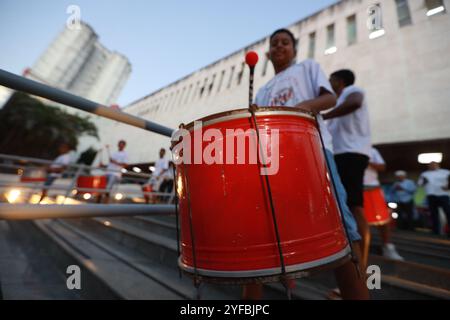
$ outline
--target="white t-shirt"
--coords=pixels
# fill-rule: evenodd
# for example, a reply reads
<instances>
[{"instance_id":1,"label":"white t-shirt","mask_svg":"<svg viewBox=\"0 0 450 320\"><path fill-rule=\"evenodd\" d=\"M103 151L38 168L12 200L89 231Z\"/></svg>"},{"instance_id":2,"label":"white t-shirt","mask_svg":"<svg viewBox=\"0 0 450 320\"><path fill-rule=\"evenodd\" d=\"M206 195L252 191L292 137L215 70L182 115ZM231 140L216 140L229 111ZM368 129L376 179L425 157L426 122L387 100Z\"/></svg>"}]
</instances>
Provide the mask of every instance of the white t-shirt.
<instances>
[{"instance_id":1,"label":"white t-shirt","mask_svg":"<svg viewBox=\"0 0 450 320\"><path fill-rule=\"evenodd\" d=\"M378 186L381 184L380 183L378 179L378 172L369 166L368 166L366 170L365 169L364 180L364 186ZM370 152L369 163L372 163L381 165L385 164L385 162L378 150L372 147Z\"/></svg>"},{"instance_id":2,"label":"white t-shirt","mask_svg":"<svg viewBox=\"0 0 450 320\"><path fill-rule=\"evenodd\" d=\"M297 104L306 100L310 100L319 97L320 89L322 87L333 94L332 88L327 78L317 62L309 59L291 66L277 75L260 89L256 95L255 104L262 107L278 106L293 107ZM333 151L332 138L325 124L321 115L317 116L324 144L326 149Z\"/></svg>"},{"instance_id":3,"label":"white t-shirt","mask_svg":"<svg viewBox=\"0 0 450 320\"><path fill-rule=\"evenodd\" d=\"M436 170L429 170L421 174L418 181L418 185L423 185L425 177L427 179L428 183L424 185L425 191L427 195L444 196L449 195L449 192L442 189L448 187L448 179L450 175L450 171L445 169L438 169Z\"/></svg>"},{"instance_id":4,"label":"white t-shirt","mask_svg":"<svg viewBox=\"0 0 450 320\"><path fill-rule=\"evenodd\" d=\"M118 165L111 162L110 162L107 167L107 174L109 175L113 175L117 177L121 177L122 175L121 169L124 167ZM114 161L127 164L128 162L128 156L126 152L124 151L117 151L111 155L111 157Z\"/></svg>"},{"instance_id":5,"label":"white t-shirt","mask_svg":"<svg viewBox=\"0 0 450 320\"><path fill-rule=\"evenodd\" d=\"M154 170L153 175L154 177L158 177L161 175L162 171L166 169L167 171L169 168L169 160L165 158L159 158L155 163L155 172Z\"/></svg>"},{"instance_id":6,"label":"white t-shirt","mask_svg":"<svg viewBox=\"0 0 450 320\"><path fill-rule=\"evenodd\" d=\"M50 166L51 169L58 169L68 165L70 163L71 159L69 152L64 154L60 155L54 160ZM61 173L51 173L49 174L51 177L55 177L57 178L61 176L63 174Z\"/></svg>"},{"instance_id":7,"label":"white t-shirt","mask_svg":"<svg viewBox=\"0 0 450 320\"><path fill-rule=\"evenodd\" d=\"M368 108L364 90L352 85L345 88L338 99L336 108L337 108L344 103L348 96L354 93L361 93L364 97L362 104L362 106L353 112L344 116L331 119L327 121L328 128L333 138L334 154L351 153L365 154L370 158L371 140L371 135Z\"/></svg>"}]
</instances>

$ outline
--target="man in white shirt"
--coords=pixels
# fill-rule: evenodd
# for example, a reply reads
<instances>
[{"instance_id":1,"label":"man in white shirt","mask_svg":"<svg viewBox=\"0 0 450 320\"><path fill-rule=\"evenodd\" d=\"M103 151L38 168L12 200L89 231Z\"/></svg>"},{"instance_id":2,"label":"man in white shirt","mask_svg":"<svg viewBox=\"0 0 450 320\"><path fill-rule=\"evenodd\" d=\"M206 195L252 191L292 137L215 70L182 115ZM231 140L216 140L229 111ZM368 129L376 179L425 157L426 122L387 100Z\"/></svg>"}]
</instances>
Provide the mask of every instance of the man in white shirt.
<instances>
[{"instance_id":1,"label":"man in white shirt","mask_svg":"<svg viewBox=\"0 0 450 320\"><path fill-rule=\"evenodd\" d=\"M69 164L71 160L70 153L72 148L66 143L61 143L58 148L59 155L52 163L47 169L47 178L44 184L44 188L40 198L39 203L47 196L48 188L52 185L54 181L62 176L62 174Z\"/></svg>"},{"instance_id":2,"label":"man in white shirt","mask_svg":"<svg viewBox=\"0 0 450 320\"><path fill-rule=\"evenodd\" d=\"M370 153L369 164L366 170L364 176L364 187L380 187L381 185L378 177L378 173L386 170L386 165L384 159L376 148L372 147ZM395 260L404 260L404 258L399 255L393 243L390 242L391 235L390 224L388 221L386 224L376 226L380 234L381 239L383 244L383 256Z\"/></svg>"},{"instance_id":3,"label":"man in white shirt","mask_svg":"<svg viewBox=\"0 0 450 320\"><path fill-rule=\"evenodd\" d=\"M418 186L424 186L428 204L432 219L433 225L433 233L440 234L440 229L441 229L439 217L439 208L442 208L447 218L447 223L450 223L450 199L449 195L450 183L450 171L445 169L441 169L439 164L436 162L431 162L429 165L429 169L421 174L418 181ZM450 236L449 232L448 236Z\"/></svg>"},{"instance_id":4,"label":"man in white shirt","mask_svg":"<svg viewBox=\"0 0 450 320\"><path fill-rule=\"evenodd\" d=\"M154 166L155 168L151 178L151 183L153 187L154 190L158 190L160 192L165 192L161 190L165 187L163 184L164 178L169 169L169 160L165 158L166 150L162 147L159 152L159 159L156 161Z\"/></svg>"},{"instance_id":5,"label":"man in white shirt","mask_svg":"<svg viewBox=\"0 0 450 320\"><path fill-rule=\"evenodd\" d=\"M129 161L127 153L124 150L126 146L126 141L121 139L118 143L118 151L114 152L109 158L109 163L107 167L106 178L107 176L107 193L105 194L107 203L109 197L109 193L112 189L116 183L120 182L122 175L122 169L126 167ZM101 197L99 197L99 201L101 201Z\"/></svg>"},{"instance_id":6,"label":"man in white shirt","mask_svg":"<svg viewBox=\"0 0 450 320\"><path fill-rule=\"evenodd\" d=\"M333 73L330 78L330 82L338 98L336 107L323 116L325 120L329 120L327 124L332 137L336 165L337 165L340 177L347 193L347 203L351 210L358 224L358 231L362 238L361 244L362 256L362 265L367 267L370 243L370 229L364 215L363 200L363 176L369 160L371 145L371 139L368 109L365 95L363 90L354 85L355 80L355 76L351 70L340 70Z\"/></svg>"}]
</instances>

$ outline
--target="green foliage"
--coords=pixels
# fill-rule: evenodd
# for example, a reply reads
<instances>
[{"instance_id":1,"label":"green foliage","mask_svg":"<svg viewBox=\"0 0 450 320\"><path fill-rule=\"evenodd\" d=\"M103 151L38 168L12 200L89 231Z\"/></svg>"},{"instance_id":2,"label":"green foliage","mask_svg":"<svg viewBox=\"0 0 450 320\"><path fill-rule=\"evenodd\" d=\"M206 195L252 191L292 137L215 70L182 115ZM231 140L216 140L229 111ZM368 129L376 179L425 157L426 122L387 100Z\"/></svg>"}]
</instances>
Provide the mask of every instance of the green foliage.
<instances>
[{"instance_id":1,"label":"green foliage","mask_svg":"<svg viewBox=\"0 0 450 320\"><path fill-rule=\"evenodd\" d=\"M54 159L58 154L58 145L62 142L68 143L74 150L78 144L78 138L83 135L90 135L98 138L97 129L94 123L90 122L88 117L81 117L78 115L71 114L59 108L47 105L39 100L20 92L16 92L2 109L0 109L0 153L10 154L47 159Z\"/></svg>"}]
</instances>

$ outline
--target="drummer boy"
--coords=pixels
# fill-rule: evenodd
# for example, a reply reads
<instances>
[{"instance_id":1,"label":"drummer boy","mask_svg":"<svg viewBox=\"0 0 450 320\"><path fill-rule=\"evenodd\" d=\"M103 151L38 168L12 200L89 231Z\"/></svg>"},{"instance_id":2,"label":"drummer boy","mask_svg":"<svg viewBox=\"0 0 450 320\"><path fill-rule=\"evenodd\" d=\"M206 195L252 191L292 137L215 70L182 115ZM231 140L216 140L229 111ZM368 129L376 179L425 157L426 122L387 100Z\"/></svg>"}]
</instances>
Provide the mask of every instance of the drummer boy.
<instances>
[{"instance_id":1,"label":"drummer boy","mask_svg":"<svg viewBox=\"0 0 450 320\"><path fill-rule=\"evenodd\" d=\"M328 80L318 63L309 59L299 63L295 63L296 51L294 35L288 29L278 29L270 37L270 46L268 57L272 63L275 70L275 76L259 90L254 103L259 106L283 106L296 108L316 114L323 140L330 171L336 186L337 195L342 209L346 227L356 257L360 256L359 242L361 238L358 233L356 223L346 203L346 193L339 177L333 157L332 138L319 112L335 107L336 98ZM368 299L369 295L364 276L360 276L357 266L351 260L335 269L335 275L343 299ZM243 299L258 299L262 297L262 285L246 285L243 294Z\"/></svg>"}]
</instances>

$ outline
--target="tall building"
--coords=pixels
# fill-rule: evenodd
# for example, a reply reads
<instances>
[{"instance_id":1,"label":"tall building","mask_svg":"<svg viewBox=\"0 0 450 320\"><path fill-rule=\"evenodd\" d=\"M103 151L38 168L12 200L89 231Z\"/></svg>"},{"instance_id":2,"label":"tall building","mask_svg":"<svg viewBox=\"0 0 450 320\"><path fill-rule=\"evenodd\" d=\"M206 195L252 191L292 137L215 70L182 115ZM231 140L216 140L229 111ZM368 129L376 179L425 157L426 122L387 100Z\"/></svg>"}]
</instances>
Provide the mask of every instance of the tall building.
<instances>
[{"instance_id":1,"label":"tall building","mask_svg":"<svg viewBox=\"0 0 450 320\"><path fill-rule=\"evenodd\" d=\"M287 27L294 33L298 42L298 61L310 58L317 60L327 74L342 68L352 69L357 76L356 84L366 90L370 115L373 143L380 148L392 170L399 168L418 171L417 152L444 152L444 164L450 167L450 36L450 19L447 11L450 7L450 0L342 0ZM273 77L274 71L270 62L264 57L269 47L269 38L265 37L225 57L126 106L124 111L176 129L180 123L186 123L222 111L246 107L247 103L249 73L244 63L245 52L253 49L262 58L255 70L255 91ZM145 162L155 160L160 147L168 147L170 139L121 124L108 122L108 142L114 144L121 138L126 138L129 143L127 148L133 162Z\"/></svg>"},{"instance_id":2,"label":"tall building","mask_svg":"<svg viewBox=\"0 0 450 320\"><path fill-rule=\"evenodd\" d=\"M81 29L64 28L41 56L32 68L28 69L27 76L55 87L60 88L107 106L115 103L131 72L131 66L127 58L117 52L113 52L104 47L98 40L98 36L92 28L85 23L81 23Z\"/></svg>"},{"instance_id":3,"label":"tall building","mask_svg":"<svg viewBox=\"0 0 450 320\"><path fill-rule=\"evenodd\" d=\"M81 22L80 29L74 29L64 28L51 43L33 66L24 70L24 76L29 78L69 92L106 106L115 106L118 98L131 73L131 64L125 56L119 53L109 50L100 43L98 35L88 24ZM55 105L71 113L88 115L91 121L95 123L99 132L100 140L89 136L84 136L79 139L78 151L82 152L90 147L99 148L102 140L106 140L108 133L103 130L107 125L107 120L100 117L59 104L44 99L46 103ZM2 107L11 94L12 90L0 86L0 107Z\"/></svg>"}]
</instances>

